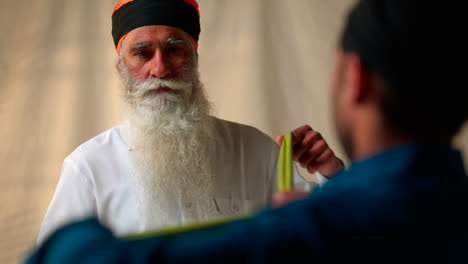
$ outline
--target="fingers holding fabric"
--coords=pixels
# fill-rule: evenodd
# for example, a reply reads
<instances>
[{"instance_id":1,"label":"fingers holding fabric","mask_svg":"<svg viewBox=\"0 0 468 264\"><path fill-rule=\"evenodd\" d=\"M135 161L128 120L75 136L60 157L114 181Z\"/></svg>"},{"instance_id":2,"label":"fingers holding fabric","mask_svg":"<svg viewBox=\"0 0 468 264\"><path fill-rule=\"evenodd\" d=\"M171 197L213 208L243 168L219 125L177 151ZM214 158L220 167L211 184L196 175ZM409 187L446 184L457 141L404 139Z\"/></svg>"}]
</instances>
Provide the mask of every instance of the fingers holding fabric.
<instances>
[{"instance_id":1,"label":"fingers holding fabric","mask_svg":"<svg viewBox=\"0 0 468 264\"><path fill-rule=\"evenodd\" d=\"M334 153L330 148L325 140L320 133L314 130L308 125L304 125L292 131L293 159L297 162L310 173L314 173L318 171L325 176L330 176L344 168L342 161L336 157ZM283 136L279 136L277 139L278 144L282 144Z\"/></svg>"}]
</instances>

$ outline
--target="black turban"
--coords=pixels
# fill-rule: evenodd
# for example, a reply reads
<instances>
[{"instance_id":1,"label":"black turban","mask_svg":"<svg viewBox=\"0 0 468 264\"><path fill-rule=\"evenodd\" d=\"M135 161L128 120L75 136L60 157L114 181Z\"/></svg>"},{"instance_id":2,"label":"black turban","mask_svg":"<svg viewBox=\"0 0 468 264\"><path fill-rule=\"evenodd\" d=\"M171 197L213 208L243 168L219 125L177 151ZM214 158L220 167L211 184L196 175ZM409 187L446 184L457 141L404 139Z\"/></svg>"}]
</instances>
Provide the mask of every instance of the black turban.
<instances>
[{"instance_id":1,"label":"black turban","mask_svg":"<svg viewBox=\"0 0 468 264\"><path fill-rule=\"evenodd\" d=\"M118 53L121 45L121 44L127 33L136 28L151 25L165 25L179 28L188 34L196 49L200 32L200 28L198 4L195 0L122 0L116 5L112 14L112 35Z\"/></svg>"},{"instance_id":2,"label":"black turban","mask_svg":"<svg viewBox=\"0 0 468 264\"><path fill-rule=\"evenodd\" d=\"M446 77L461 71L455 67L465 64L467 43L466 39L467 21L465 12L461 5L463 1L453 0L440 1L428 0L361 0L350 14L342 38L342 43L344 51L354 51L358 53L369 70L377 72L394 88L407 86L403 83L430 84L440 76L444 76L444 84L447 80Z\"/></svg>"},{"instance_id":3,"label":"black turban","mask_svg":"<svg viewBox=\"0 0 468 264\"><path fill-rule=\"evenodd\" d=\"M467 16L464 1L454 0L437 1L433 0L361 0L350 13L341 41L342 46L345 52L355 52L361 57L366 69L379 75L383 80L393 99L388 101L391 105L387 105L387 117L402 127L406 127L427 125L429 130L435 126L445 126L443 122L434 123L434 120L446 120L446 126L450 126L450 119L463 120L466 116L468 104L466 81L467 72Z\"/></svg>"}]
</instances>

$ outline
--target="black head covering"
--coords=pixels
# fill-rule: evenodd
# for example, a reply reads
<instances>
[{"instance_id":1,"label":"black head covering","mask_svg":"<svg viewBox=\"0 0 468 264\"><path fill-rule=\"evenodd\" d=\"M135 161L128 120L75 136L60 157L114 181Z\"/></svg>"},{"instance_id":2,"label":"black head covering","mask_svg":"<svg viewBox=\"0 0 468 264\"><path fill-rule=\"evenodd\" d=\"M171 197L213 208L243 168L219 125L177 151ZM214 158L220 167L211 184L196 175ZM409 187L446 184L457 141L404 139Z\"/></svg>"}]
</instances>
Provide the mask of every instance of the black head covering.
<instances>
[{"instance_id":1,"label":"black head covering","mask_svg":"<svg viewBox=\"0 0 468 264\"><path fill-rule=\"evenodd\" d=\"M438 77L430 74L444 75L444 79L467 58L466 48L468 43L466 40L467 20L460 1L452 0L443 1L423 0L361 0L350 14L343 36L342 43L345 51L356 51L361 57L368 68L381 74L388 83L394 88L404 86L403 82L411 82L426 83L429 78L431 82Z\"/></svg>"},{"instance_id":2,"label":"black head covering","mask_svg":"<svg viewBox=\"0 0 468 264\"><path fill-rule=\"evenodd\" d=\"M361 57L368 71L377 73L388 86L390 96L385 108L387 117L401 128L410 130L418 126L427 126L427 129L435 129L434 126L454 126L445 132L438 133L448 135L455 130L455 125L466 119L468 106L468 90L465 79L468 73L466 64L468 59L467 48L467 18L466 11L463 7L463 1L453 0L436 1L432 0L360 0L350 14L342 38L342 45L345 52L355 51Z\"/></svg>"},{"instance_id":3,"label":"black head covering","mask_svg":"<svg viewBox=\"0 0 468 264\"><path fill-rule=\"evenodd\" d=\"M164 25L176 27L186 32L191 37L194 42L195 46L198 41L200 32L200 27L198 5L195 0L123 0L117 4L112 15L112 34L116 48L118 49L123 38L127 33L136 28L149 25Z\"/></svg>"}]
</instances>

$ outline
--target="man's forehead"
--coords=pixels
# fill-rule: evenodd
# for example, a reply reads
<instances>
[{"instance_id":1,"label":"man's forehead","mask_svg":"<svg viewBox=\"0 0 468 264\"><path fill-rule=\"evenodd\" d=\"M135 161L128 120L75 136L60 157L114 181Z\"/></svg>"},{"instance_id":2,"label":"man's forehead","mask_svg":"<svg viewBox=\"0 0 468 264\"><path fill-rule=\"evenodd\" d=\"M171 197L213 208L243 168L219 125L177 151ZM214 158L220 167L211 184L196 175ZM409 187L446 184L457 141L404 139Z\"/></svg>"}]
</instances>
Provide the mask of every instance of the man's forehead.
<instances>
[{"instance_id":1,"label":"man's forehead","mask_svg":"<svg viewBox=\"0 0 468 264\"><path fill-rule=\"evenodd\" d=\"M134 43L144 41L149 42L174 40L175 41L182 41L186 42L190 40L189 36L183 31L177 28L169 26L159 25L152 25L150 26L145 26L137 28L129 32L127 36L130 42Z\"/></svg>"}]
</instances>

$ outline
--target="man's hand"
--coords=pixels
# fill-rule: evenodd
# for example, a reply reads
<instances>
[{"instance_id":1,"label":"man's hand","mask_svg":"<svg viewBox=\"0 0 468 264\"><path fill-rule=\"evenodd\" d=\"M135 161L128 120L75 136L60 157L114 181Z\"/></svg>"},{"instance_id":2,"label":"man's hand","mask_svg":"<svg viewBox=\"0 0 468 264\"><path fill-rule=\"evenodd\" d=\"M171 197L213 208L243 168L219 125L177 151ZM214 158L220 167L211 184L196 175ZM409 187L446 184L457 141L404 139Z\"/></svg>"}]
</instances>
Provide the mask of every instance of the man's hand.
<instances>
[{"instance_id":1,"label":"man's hand","mask_svg":"<svg viewBox=\"0 0 468 264\"><path fill-rule=\"evenodd\" d=\"M324 176L328 177L333 175L344 168L343 162L338 158L330 148L319 132L315 131L308 125L304 125L292 131L293 159L296 161L311 174L317 171ZM284 135L277 137L277 142L280 146L284 137Z\"/></svg>"},{"instance_id":2,"label":"man's hand","mask_svg":"<svg viewBox=\"0 0 468 264\"><path fill-rule=\"evenodd\" d=\"M294 191L292 192L275 192L273 196L273 207L281 207L291 202L292 202L305 199L310 193L308 192L302 192Z\"/></svg>"}]
</instances>

